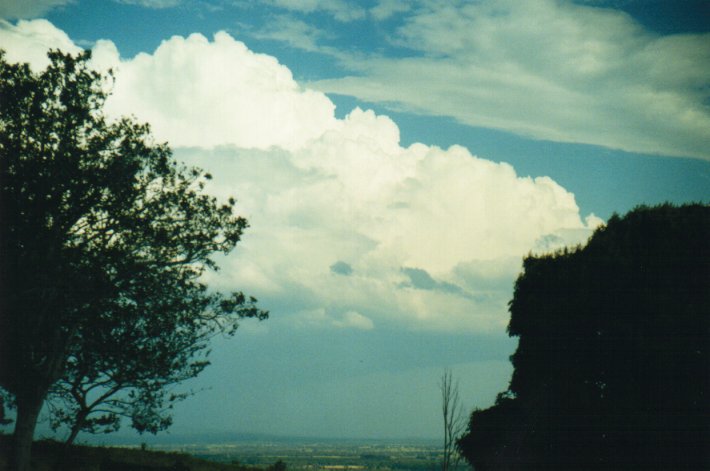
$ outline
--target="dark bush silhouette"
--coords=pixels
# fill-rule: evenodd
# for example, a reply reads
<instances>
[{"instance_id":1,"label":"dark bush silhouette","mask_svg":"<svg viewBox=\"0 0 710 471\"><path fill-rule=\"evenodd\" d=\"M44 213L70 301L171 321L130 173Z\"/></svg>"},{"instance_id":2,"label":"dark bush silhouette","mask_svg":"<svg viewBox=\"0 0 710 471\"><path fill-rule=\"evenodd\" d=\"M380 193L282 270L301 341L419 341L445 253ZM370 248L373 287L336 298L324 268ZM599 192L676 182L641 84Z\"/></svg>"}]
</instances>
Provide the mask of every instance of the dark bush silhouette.
<instances>
[{"instance_id":1,"label":"dark bush silhouette","mask_svg":"<svg viewBox=\"0 0 710 471\"><path fill-rule=\"evenodd\" d=\"M519 337L519 345L512 359L515 370L508 390L500 395L494 407L472 413L468 433L458 442L461 452L477 471L551 469L708 469L710 465L710 206L699 205L640 207L623 217L613 216L605 227L598 229L585 247L544 256L527 256L510 305L509 335Z\"/></svg>"}]
</instances>

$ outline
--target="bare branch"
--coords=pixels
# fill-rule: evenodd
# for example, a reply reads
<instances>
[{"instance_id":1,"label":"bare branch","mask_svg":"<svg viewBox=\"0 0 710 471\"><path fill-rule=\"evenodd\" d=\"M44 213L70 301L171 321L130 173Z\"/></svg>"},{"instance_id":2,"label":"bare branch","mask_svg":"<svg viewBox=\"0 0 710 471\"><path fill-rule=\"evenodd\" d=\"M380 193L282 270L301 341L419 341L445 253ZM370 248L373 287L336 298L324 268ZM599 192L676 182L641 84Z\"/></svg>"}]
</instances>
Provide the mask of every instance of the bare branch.
<instances>
[{"instance_id":1,"label":"bare branch","mask_svg":"<svg viewBox=\"0 0 710 471\"><path fill-rule=\"evenodd\" d=\"M440 380L441 404L441 410L443 419L444 435L442 471L449 471L452 467L456 467L461 460L456 447L456 441L463 434L466 424L465 417L459 394L459 382L454 380L453 374L450 369L445 369Z\"/></svg>"}]
</instances>

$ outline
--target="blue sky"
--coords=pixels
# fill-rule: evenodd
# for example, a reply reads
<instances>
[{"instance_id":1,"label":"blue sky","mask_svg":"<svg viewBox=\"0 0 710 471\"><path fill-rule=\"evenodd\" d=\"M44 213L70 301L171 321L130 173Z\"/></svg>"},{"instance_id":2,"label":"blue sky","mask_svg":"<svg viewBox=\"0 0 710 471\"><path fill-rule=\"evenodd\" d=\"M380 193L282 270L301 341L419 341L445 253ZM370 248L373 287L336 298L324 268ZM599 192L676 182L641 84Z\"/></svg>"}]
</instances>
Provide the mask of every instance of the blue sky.
<instances>
[{"instance_id":1,"label":"blue sky","mask_svg":"<svg viewBox=\"0 0 710 471\"><path fill-rule=\"evenodd\" d=\"M341 437L438 437L439 429L437 382L445 367L454 369L467 407L486 407L507 384L515 342L506 337L507 303L524 254L582 242L614 212L624 213L639 203L710 201L710 2L702 0L559 0L401 1L277 0L261 1L133 0L129 1L46 0L33 2L5 1L0 7L0 45L12 60L25 60L41 68L46 47L93 48L96 68L114 67L117 80L106 110L112 117L129 114L151 123L157 139L169 141L177 158L210 170L216 176L210 191L223 198L233 194L252 225L238 250L220 260L223 270L208 277L215 288L253 293L272 314L267 323L245 323L234 340L215 339L211 367L185 387L200 392L177 407L172 435L222 431Z\"/></svg>"}]
</instances>

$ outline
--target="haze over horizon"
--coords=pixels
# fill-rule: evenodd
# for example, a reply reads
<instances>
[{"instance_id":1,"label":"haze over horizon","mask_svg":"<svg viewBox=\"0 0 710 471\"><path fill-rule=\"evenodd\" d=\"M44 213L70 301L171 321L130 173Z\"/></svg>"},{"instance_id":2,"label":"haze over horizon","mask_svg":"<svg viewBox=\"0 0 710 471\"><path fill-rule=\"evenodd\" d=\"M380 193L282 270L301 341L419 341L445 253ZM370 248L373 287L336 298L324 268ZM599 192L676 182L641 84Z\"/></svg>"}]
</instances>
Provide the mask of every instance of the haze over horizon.
<instances>
[{"instance_id":1,"label":"haze over horizon","mask_svg":"<svg viewBox=\"0 0 710 471\"><path fill-rule=\"evenodd\" d=\"M512 369L508 359L517 343L506 336L507 306L524 255L581 243L614 212L623 213L640 204L710 202L710 2L699 0L551 0L411 1L270 0L265 2L176 0L45 0L30 2L12 0L0 5L0 45L10 59L44 67L49 46L72 52L90 48L96 68L116 70L113 92L106 109L111 116L131 115L150 123L157 141L168 141L178 159L214 174L210 191L221 198L234 197L251 226L233 254L218 259L222 271L208 275L209 284L216 289L239 290L256 297L272 318L262 323L245 321L233 339L214 338L210 366L197 378L179 388L197 393L177 406L171 435L229 432L311 437L374 438L438 438L440 433L438 381L445 367L454 370L466 408L487 407L507 385ZM119 434L150 443L151 437L128 433Z\"/></svg>"}]
</instances>

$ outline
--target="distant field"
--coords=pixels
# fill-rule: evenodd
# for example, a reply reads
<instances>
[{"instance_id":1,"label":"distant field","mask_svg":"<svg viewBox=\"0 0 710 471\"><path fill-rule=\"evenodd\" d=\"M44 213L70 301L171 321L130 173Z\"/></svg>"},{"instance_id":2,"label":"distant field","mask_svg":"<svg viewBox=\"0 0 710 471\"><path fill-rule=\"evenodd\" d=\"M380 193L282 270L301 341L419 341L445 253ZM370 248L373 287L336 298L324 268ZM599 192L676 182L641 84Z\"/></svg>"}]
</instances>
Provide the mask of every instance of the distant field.
<instances>
[{"instance_id":1,"label":"distant field","mask_svg":"<svg viewBox=\"0 0 710 471\"><path fill-rule=\"evenodd\" d=\"M271 466L281 460L289 469L296 470L352 471L361 470L433 471L439 469L442 456L440 447L430 444L414 444L377 442L345 442L317 442L285 443L274 442L162 445L155 448L166 451L178 451L212 461L226 463L238 463L242 465L264 467ZM467 468L461 465L462 470Z\"/></svg>"},{"instance_id":2,"label":"distant field","mask_svg":"<svg viewBox=\"0 0 710 471\"><path fill-rule=\"evenodd\" d=\"M62 444L49 440L35 442L33 449L33 459L36 471L72 470L77 471L101 471L101 463L122 463L129 466L136 465L157 469L172 467L178 464L192 471L355 471L436 471L440 469L441 449L433 443L391 443L384 441L279 441L257 440L245 442L222 443L174 444L167 443L149 446L147 450L141 450L139 446L72 446L66 454ZM0 471L8 471L9 437L0 434ZM469 469L461 463L459 471Z\"/></svg>"},{"instance_id":3,"label":"distant field","mask_svg":"<svg viewBox=\"0 0 710 471\"><path fill-rule=\"evenodd\" d=\"M138 447L129 448L117 447L72 446L66 450L61 443L48 440L44 440L33 443L33 471L100 471L104 469L148 469L183 469L193 471L256 471L242 466L206 461L183 453L147 450L142 450ZM0 435L0 471L11 471L8 464L9 454L10 437L6 435Z\"/></svg>"}]
</instances>

